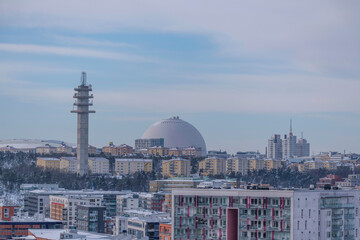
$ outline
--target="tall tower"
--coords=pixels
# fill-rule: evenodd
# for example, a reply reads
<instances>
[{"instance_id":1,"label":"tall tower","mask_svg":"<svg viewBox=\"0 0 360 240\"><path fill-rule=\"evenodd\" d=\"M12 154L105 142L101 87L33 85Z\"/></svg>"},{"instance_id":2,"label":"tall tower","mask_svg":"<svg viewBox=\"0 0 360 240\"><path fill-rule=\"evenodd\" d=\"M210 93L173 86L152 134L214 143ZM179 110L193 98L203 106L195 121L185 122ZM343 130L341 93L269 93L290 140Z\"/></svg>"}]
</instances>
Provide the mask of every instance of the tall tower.
<instances>
[{"instance_id":1,"label":"tall tower","mask_svg":"<svg viewBox=\"0 0 360 240\"><path fill-rule=\"evenodd\" d=\"M93 105L89 99L93 98L93 94L88 93L93 90L91 84L87 85L86 80L86 73L82 72L80 85L74 89L76 92L73 97L75 100L74 106L78 106L76 110L72 110L71 113L77 113L77 162L78 160L77 168L77 172L81 175L88 174L88 139L89 117L89 113L96 113L92 110L89 110L89 106Z\"/></svg>"}]
</instances>

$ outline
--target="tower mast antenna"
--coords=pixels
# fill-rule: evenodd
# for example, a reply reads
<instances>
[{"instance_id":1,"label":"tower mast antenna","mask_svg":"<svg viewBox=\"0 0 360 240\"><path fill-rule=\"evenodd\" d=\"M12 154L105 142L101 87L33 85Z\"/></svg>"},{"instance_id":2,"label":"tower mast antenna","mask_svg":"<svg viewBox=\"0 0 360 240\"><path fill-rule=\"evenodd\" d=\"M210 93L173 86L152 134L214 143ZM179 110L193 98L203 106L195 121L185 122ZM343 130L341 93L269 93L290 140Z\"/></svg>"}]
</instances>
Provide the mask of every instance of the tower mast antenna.
<instances>
[{"instance_id":1,"label":"tower mast antenna","mask_svg":"<svg viewBox=\"0 0 360 240\"><path fill-rule=\"evenodd\" d=\"M93 105L91 99L93 98L93 94L89 94L90 91L92 91L92 85L87 85L86 78L86 73L82 71L80 85L74 89L76 92L73 97L76 99L74 105L76 108L76 110L72 110L71 113L77 113L77 163L78 161L77 168L77 172L81 175L88 174L88 150L89 144L88 146L89 124L89 113L96 113L88 107Z\"/></svg>"},{"instance_id":2,"label":"tower mast antenna","mask_svg":"<svg viewBox=\"0 0 360 240\"><path fill-rule=\"evenodd\" d=\"M81 86L86 86L86 72L82 72L81 77Z\"/></svg>"}]
</instances>

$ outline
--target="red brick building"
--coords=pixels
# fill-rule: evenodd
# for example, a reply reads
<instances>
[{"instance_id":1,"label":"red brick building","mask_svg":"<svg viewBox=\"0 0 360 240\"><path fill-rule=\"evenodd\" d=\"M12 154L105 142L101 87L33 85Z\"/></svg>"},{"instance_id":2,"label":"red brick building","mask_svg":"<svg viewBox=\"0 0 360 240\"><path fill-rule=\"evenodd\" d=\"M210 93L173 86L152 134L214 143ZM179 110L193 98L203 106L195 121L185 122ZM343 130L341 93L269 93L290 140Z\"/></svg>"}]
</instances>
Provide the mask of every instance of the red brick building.
<instances>
[{"instance_id":1,"label":"red brick building","mask_svg":"<svg viewBox=\"0 0 360 240\"><path fill-rule=\"evenodd\" d=\"M12 205L0 205L0 220L5 221L11 221L11 217L15 216L18 210L19 208L20 210L20 206Z\"/></svg>"}]
</instances>

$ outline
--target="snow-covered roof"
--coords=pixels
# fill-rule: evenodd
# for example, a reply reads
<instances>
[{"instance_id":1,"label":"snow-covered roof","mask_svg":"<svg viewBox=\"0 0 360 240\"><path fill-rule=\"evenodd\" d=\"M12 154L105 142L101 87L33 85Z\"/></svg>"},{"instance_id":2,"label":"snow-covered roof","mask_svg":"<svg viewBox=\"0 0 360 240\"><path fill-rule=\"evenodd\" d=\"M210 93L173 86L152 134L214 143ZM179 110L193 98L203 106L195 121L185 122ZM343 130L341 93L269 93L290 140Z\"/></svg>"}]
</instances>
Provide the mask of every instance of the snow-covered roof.
<instances>
[{"instance_id":1,"label":"snow-covered roof","mask_svg":"<svg viewBox=\"0 0 360 240\"><path fill-rule=\"evenodd\" d=\"M45 147L49 145L50 145L54 147L60 147L64 144L71 147L77 146L73 143L69 143L57 140L50 140L30 139L8 139L6 140L0 140L0 148L9 146L18 149L34 149L40 147Z\"/></svg>"},{"instance_id":2,"label":"snow-covered roof","mask_svg":"<svg viewBox=\"0 0 360 240\"><path fill-rule=\"evenodd\" d=\"M119 158L114 160L117 160L115 161L122 162L152 162L152 160L150 159L131 159Z\"/></svg>"}]
</instances>

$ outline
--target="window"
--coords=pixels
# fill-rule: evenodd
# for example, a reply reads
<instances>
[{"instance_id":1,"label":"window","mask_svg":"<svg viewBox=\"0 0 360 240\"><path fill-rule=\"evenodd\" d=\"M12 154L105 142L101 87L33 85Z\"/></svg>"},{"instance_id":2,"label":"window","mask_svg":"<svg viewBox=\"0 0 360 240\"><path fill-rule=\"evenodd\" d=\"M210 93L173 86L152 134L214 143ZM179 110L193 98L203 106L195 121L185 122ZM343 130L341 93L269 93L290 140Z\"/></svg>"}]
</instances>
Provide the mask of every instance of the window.
<instances>
[{"instance_id":1,"label":"window","mask_svg":"<svg viewBox=\"0 0 360 240\"><path fill-rule=\"evenodd\" d=\"M4 218L8 218L9 216L9 209L8 208L4 208Z\"/></svg>"}]
</instances>

